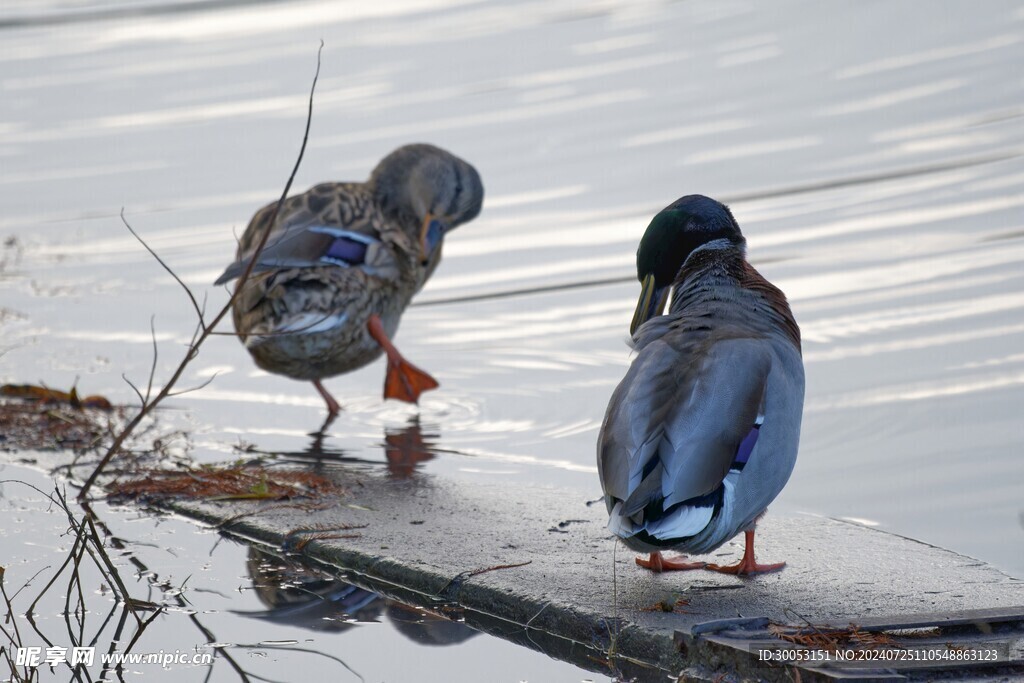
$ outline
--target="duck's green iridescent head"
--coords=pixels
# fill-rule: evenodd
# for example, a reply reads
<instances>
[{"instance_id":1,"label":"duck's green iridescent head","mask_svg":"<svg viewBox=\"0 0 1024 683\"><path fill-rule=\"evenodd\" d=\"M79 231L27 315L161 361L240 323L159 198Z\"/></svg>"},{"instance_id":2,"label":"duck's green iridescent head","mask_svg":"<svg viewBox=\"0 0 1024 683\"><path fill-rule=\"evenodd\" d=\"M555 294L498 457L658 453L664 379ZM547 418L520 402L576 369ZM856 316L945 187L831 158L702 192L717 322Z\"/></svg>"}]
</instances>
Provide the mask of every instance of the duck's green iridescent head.
<instances>
[{"instance_id":1,"label":"duck's green iridescent head","mask_svg":"<svg viewBox=\"0 0 1024 683\"><path fill-rule=\"evenodd\" d=\"M746 241L728 207L703 195L688 195L677 200L653 217L640 243L637 253L637 274L642 286L641 293L629 332L633 335L639 326L654 316L662 314L672 285L679 271L691 253L703 245L716 240L727 240L741 247Z\"/></svg>"}]
</instances>

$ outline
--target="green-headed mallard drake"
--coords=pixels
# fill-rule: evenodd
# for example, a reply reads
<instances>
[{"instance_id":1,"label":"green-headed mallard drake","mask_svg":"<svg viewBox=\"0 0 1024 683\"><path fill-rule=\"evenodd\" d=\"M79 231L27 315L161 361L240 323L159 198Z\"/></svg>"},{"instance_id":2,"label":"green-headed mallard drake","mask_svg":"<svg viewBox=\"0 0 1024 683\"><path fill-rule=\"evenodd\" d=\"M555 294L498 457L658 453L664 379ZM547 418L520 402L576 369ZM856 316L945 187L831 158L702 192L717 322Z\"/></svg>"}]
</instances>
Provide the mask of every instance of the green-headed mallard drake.
<instances>
[{"instance_id":1,"label":"green-headed mallard drake","mask_svg":"<svg viewBox=\"0 0 1024 683\"><path fill-rule=\"evenodd\" d=\"M799 330L784 294L760 275L745 259L745 240L729 208L707 197L693 195L681 198L655 216L640 243L636 260L642 291L631 326L636 358L611 398L598 440L598 468L610 517L609 528L631 548L651 555L636 562L655 571L704 567L737 575L780 569L785 564L757 565L754 556L754 526L789 479L797 456L804 392L804 377ZM713 551L743 530L746 543L742 561L731 567L664 559L660 553L670 548L700 554ZM662 315L670 291L671 309Z\"/></svg>"},{"instance_id":2,"label":"green-headed mallard drake","mask_svg":"<svg viewBox=\"0 0 1024 683\"><path fill-rule=\"evenodd\" d=\"M362 367L385 353L389 362L383 396L416 403L421 392L439 386L432 377L404 360L391 342L405 308L439 264L444 233L478 216L484 196L480 176L470 164L439 148L424 143L400 147L382 160L365 183L323 183L285 201L273 225L268 225L277 202L265 206L254 215L240 241L235 260L215 282L223 284L243 274L265 230L272 232L232 310L236 332L260 368L296 379L312 381L333 416L341 409L320 380Z\"/></svg>"}]
</instances>

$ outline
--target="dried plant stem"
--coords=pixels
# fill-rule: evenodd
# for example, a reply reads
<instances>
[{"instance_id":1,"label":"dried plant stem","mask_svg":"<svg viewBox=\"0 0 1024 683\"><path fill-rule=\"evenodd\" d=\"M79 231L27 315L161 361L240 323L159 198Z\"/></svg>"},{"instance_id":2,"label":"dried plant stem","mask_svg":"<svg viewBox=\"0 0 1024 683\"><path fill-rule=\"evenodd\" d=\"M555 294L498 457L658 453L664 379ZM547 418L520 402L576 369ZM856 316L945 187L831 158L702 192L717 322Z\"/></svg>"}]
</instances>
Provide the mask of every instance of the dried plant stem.
<instances>
[{"instance_id":1,"label":"dried plant stem","mask_svg":"<svg viewBox=\"0 0 1024 683\"><path fill-rule=\"evenodd\" d=\"M144 400L140 410L116 436L113 442L85 482L78 495L79 502L86 500L89 492L98 477L109 463L120 451L125 442L148 415L165 399L172 394L174 388L188 366L197 356L201 346L221 321L226 317L250 276L261 252L267 243L271 230L265 231L256 247L229 300L208 324L205 320L202 309L189 289L173 271L145 242L129 225L122 209L121 218L129 230L185 290L199 318L195 334L184 357L170 378L151 400ZM304 136L294 166L270 218L269 225L273 225L286 199L302 161L308 142L313 110L313 98L320 70L320 59L323 46L322 40L317 55L317 64L310 91Z\"/></svg>"},{"instance_id":2,"label":"dried plant stem","mask_svg":"<svg viewBox=\"0 0 1024 683\"><path fill-rule=\"evenodd\" d=\"M22 640L20 632L18 628L17 621L13 616L14 614L11 598L8 596L4 582L4 568L0 566L0 591L7 609L6 613L8 622L12 625L13 636L4 629L1 625L0 628L12 645L20 646Z\"/></svg>"}]
</instances>

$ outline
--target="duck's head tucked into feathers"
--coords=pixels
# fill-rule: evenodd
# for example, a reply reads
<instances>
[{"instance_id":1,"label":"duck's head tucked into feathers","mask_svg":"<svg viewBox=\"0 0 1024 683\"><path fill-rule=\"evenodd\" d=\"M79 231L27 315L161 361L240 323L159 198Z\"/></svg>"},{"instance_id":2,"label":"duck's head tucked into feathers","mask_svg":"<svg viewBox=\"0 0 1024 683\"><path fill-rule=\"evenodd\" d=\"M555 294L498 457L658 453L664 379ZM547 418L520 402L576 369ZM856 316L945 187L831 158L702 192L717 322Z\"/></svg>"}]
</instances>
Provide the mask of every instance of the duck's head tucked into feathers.
<instances>
[{"instance_id":1,"label":"duck's head tucked into feathers","mask_svg":"<svg viewBox=\"0 0 1024 683\"><path fill-rule=\"evenodd\" d=\"M434 256L445 233L476 217L481 210L484 192L481 177L472 165L442 149L426 144L410 144L397 149L384 158L372 172L369 183L372 187L377 201L383 211L416 229L415 239L420 248L421 261L425 264Z\"/></svg>"},{"instance_id":2,"label":"duck's head tucked into feathers","mask_svg":"<svg viewBox=\"0 0 1024 683\"><path fill-rule=\"evenodd\" d=\"M738 225L727 206L703 195L688 195L677 200L657 214L650 223L640 243L637 253L637 275L643 287L629 333L634 334L638 327L652 317L663 312L670 288L680 270L692 252L709 243L720 243L724 246L735 246L742 251L745 247L745 240Z\"/></svg>"},{"instance_id":3,"label":"duck's head tucked into feathers","mask_svg":"<svg viewBox=\"0 0 1024 683\"><path fill-rule=\"evenodd\" d=\"M695 568L703 563L663 562L659 554L668 547L694 553L709 553L743 530L747 545L742 562L732 566L707 566L726 573L748 574L779 569L782 564L758 565L753 554L754 525L788 480L797 456L804 388L798 328L783 292L762 277L745 259L745 239L727 207L706 197L691 195L674 202L653 219L638 249L637 264L643 291L633 322L635 359L611 398L598 438L598 469L610 517L608 527L632 549L653 554L639 564L655 570ZM662 316L668 291L672 292L671 308Z\"/></svg>"}]
</instances>

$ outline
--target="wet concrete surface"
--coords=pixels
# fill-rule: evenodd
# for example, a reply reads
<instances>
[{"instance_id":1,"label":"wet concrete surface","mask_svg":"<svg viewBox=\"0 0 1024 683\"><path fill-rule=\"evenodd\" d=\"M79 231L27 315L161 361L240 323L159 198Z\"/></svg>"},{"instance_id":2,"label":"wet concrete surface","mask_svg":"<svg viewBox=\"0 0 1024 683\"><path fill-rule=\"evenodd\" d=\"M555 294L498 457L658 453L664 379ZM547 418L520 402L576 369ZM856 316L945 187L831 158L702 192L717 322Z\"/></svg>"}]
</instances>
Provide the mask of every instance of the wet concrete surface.
<instances>
[{"instance_id":1,"label":"wet concrete surface","mask_svg":"<svg viewBox=\"0 0 1024 683\"><path fill-rule=\"evenodd\" d=\"M769 680L793 680L789 670L759 663L748 638L729 648L721 635L778 624L802 625L893 624L930 625L973 610L975 622L1000 613L1006 623L1020 623L1024 614L1024 584L979 561L947 550L852 523L809 515L765 517L758 531L758 557L763 561L788 561L783 571L753 578L739 578L702 571L654 575L634 566L634 553L615 545L606 531L603 503L590 504L575 491L469 483L422 476L407 480L389 480L371 473L333 472L347 491L334 507L317 511L253 503L175 502L170 507L183 515L222 526L227 532L276 548L298 549L306 559L330 567L346 580L403 600L459 616L472 625L593 670L606 670L607 658L623 675L651 681L683 671L699 680L722 674ZM1013 627L1002 641L1023 668L1021 631ZM715 553L715 561L739 559L739 538ZM677 610L668 614L655 606L679 601ZM998 680L1007 669L989 671ZM814 680L814 672L804 671L805 680Z\"/></svg>"}]
</instances>

